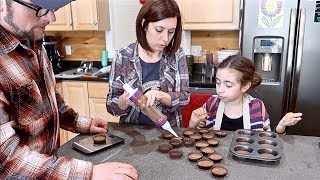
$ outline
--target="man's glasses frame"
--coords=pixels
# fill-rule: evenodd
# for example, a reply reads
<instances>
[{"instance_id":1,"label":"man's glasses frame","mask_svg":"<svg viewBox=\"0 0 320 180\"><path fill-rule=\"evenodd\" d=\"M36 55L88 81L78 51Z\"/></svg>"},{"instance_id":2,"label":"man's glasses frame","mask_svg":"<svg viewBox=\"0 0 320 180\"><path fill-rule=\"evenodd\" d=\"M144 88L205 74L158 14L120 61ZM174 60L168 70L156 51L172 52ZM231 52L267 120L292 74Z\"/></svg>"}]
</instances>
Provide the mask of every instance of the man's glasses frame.
<instances>
[{"instance_id":1,"label":"man's glasses frame","mask_svg":"<svg viewBox=\"0 0 320 180\"><path fill-rule=\"evenodd\" d=\"M18 0L12 0L15 2L20 4L33 10L36 11L36 16L39 17L45 16L49 11L49 9L45 9L35 5L31 4L29 4L25 2ZM53 11L55 11L54 9Z\"/></svg>"}]
</instances>

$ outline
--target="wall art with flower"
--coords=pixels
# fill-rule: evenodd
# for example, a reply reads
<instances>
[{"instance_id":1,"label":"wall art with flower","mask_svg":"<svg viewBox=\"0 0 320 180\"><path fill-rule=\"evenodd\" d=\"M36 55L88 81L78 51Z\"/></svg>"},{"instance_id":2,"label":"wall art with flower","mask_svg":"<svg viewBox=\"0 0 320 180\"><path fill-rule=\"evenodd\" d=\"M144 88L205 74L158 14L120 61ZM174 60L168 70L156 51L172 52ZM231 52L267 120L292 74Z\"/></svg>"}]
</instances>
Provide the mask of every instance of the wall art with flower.
<instances>
[{"instance_id":1,"label":"wall art with flower","mask_svg":"<svg viewBox=\"0 0 320 180\"><path fill-rule=\"evenodd\" d=\"M261 28L282 28L283 24L284 8L284 6L285 0L260 0L259 3L259 10L258 27Z\"/></svg>"}]
</instances>

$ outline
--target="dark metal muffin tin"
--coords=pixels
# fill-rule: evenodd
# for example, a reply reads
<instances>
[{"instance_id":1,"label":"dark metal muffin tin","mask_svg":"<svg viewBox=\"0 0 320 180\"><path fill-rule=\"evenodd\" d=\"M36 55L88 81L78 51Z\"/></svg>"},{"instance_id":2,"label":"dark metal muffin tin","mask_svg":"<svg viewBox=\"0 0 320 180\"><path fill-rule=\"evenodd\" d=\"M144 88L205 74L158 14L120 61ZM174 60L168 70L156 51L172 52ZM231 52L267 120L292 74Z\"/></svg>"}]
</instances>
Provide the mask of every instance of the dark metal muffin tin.
<instances>
[{"instance_id":1,"label":"dark metal muffin tin","mask_svg":"<svg viewBox=\"0 0 320 180\"><path fill-rule=\"evenodd\" d=\"M230 150L234 156L244 158L260 160L265 161L276 161L280 159L282 155L282 146L278 134L273 132L263 131L248 130L244 129L240 129L235 131L230 148Z\"/></svg>"}]
</instances>

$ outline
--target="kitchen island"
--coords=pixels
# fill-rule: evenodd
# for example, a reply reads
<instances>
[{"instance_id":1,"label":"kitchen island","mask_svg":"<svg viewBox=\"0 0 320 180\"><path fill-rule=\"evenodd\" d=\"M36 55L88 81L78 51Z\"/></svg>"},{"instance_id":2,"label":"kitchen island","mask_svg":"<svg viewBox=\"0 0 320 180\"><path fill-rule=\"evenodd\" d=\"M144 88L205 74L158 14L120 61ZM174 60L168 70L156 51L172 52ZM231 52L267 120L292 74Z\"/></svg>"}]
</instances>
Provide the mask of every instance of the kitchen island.
<instances>
[{"instance_id":1,"label":"kitchen island","mask_svg":"<svg viewBox=\"0 0 320 180\"><path fill-rule=\"evenodd\" d=\"M139 171L139 179L146 180L178 180L198 179L205 180L214 178L209 170L203 170L198 168L195 162L190 162L187 158L188 153L196 151L195 147L188 148L182 146L183 154L183 158L175 160L171 159L167 153L164 154L157 151L158 145L168 140L162 139L163 129L155 127L125 125L114 123L109 123L109 133L116 135L125 139L125 143L101 151L90 155L87 155L72 148L72 142L91 136L87 134L82 134L74 138L59 148L57 152L57 156L67 156L93 162L95 164L106 162L122 162L131 164ZM316 179L320 179L320 137L315 137L288 135L280 135L280 139L282 143L283 154L280 160L275 162L266 162L255 160L244 159L233 156L229 150L233 135L233 132L228 132L227 136L223 138L215 138L220 141L220 145L214 149L223 156L223 161L214 165L219 165L225 167L228 171L228 175L223 179L235 179L239 180L246 179L284 179L297 180L305 179L309 180ZM173 128L179 135L187 129L182 128Z\"/></svg>"}]
</instances>

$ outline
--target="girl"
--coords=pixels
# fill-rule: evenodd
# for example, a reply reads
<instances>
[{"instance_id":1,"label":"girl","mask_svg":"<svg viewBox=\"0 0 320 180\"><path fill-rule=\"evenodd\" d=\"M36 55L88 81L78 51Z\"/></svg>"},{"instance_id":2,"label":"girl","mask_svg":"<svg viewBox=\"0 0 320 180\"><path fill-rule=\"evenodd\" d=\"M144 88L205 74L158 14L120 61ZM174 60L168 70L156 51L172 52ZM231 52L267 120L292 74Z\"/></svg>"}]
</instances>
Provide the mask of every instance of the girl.
<instances>
[{"instance_id":1,"label":"girl","mask_svg":"<svg viewBox=\"0 0 320 180\"><path fill-rule=\"evenodd\" d=\"M252 61L244 57L236 55L237 56L230 56L221 63L219 64L216 76L216 90L217 94L208 99L206 103L201 107L193 111L191 117L189 125L190 128L199 127L203 127L212 128L216 130L220 129L225 130L249 129L270 131L270 119L263 102L259 99L251 97L250 95L246 93L249 89L253 89L260 84L262 80L260 75L256 71ZM284 133L286 126L290 126L294 125L301 120L302 113L294 113L290 112L283 117L274 130L278 133Z\"/></svg>"}]
</instances>

